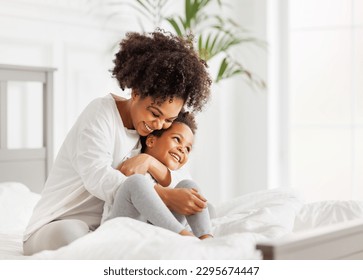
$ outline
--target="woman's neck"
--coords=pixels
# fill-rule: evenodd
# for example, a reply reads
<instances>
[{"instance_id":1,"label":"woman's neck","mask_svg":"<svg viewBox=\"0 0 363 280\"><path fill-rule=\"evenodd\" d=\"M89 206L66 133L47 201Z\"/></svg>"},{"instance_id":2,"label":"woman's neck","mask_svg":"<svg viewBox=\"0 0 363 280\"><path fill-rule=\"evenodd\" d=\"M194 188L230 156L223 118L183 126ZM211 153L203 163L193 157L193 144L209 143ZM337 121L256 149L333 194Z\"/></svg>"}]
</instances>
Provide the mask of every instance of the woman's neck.
<instances>
[{"instance_id":1,"label":"woman's neck","mask_svg":"<svg viewBox=\"0 0 363 280\"><path fill-rule=\"evenodd\" d=\"M130 110L130 99L126 99L112 94L113 97L115 101L116 105L124 126L125 127L128 129L134 129L134 128L131 117Z\"/></svg>"}]
</instances>

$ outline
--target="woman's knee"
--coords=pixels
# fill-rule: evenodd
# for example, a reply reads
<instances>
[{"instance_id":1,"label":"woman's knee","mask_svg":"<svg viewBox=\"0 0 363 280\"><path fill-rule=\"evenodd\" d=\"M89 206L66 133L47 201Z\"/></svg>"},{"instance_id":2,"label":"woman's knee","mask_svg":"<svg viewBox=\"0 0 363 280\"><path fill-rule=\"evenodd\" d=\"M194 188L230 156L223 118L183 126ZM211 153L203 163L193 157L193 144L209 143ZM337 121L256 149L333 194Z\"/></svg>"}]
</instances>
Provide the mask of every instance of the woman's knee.
<instances>
[{"instance_id":1,"label":"woman's knee","mask_svg":"<svg viewBox=\"0 0 363 280\"><path fill-rule=\"evenodd\" d=\"M89 231L88 225L84 222L80 220L72 219L67 220L60 220L52 222L44 226L37 231L25 242L23 247L25 255L31 255L44 250L55 250L69 244L75 240L87 234Z\"/></svg>"},{"instance_id":2,"label":"woman's knee","mask_svg":"<svg viewBox=\"0 0 363 280\"><path fill-rule=\"evenodd\" d=\"M54 235L58 235L59 239L68 244L77 239L85 235L89 232L89 228L87 224L84 222L80 220L74 219L67 219L63 220L55 221L55 225L53 228Z\"/></svg>"},{"instance_id":3,"label":"woman's knee","mask_svg":"<svg viewBox=\"0 0 363 280\"><path fill-rule=\"evenodd\" d=\"M88 225L84 222L80 220L72 219L61 220L55 221L49 224L51 226L47 230L47 235L49 236L51 244L49 244L50 249L56 249L67 245L71 243L77 239L86 235L89 231Z\"/></svg>"}]
</instances>

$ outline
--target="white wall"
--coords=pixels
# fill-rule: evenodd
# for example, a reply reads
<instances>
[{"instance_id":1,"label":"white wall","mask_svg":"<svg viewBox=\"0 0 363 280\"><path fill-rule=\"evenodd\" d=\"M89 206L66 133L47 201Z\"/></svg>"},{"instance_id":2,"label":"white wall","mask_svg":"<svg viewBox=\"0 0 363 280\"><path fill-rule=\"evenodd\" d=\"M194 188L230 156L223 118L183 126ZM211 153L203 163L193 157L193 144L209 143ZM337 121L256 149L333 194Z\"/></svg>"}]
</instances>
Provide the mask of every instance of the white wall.
<instances>
[{"instance_id":1,"label":"white wall","mask_svg":"<svg viewBox=\"0 0 363 280\"><path fill-rule=\"evenodd\" d=\"M84 106L93 98L107 93L109 89L104 87L109 84L109 75L107 71L111 65L111 59L110 50L115 42L124 34L120 31L105 26L106 18L97 17L85 9L85 3L90 1L43 1L39 0L25 1L2 1L0 3L0 64L11 64L43 66L57 68L55 75L55 95L54 99L55 129L55 148L58 149L62 142L66 133Z\"/></svg>"},{"instance_id":2,"label":"white wall","mask_svg":"<svg viewBox=\"0 0 363 280\"><path fill-rule=\"evenodd\" d=\"M138 29L136 21L121 21L120 18L111 19L105 15L106 8L96 0L79 0L67 1L45 0L12 1L0 0L0 63L54 67L58 69L55 75L55 117L54 121L55 135L55 151L57 152L67 132L79 114L89 101L96 97L104 95L111 91L122 93L117 88L108 71L112 66L114 44L119 41L126 31ZM266 150L267 146L266 92L251 89L238 77L213 86L213 99L204 112L198 116L199 130L191 164L192 175L200 184L206 197L216 203L237 195L266 188L267 184ZM266 26L265 0L234 0L229 2L236 7L233 11L242 24L251 31L254 36L264 39ZM266 52L248 46L242 56L245 64L266 79Z\"/></svg>"},{"instance_id":3,"label":"white wall","mask_svg":"<svg viewBox=\"0 0 363 280\"><path fill-rule=\"evenodd\" d=\"M213 202L224 201L239 195L267 188L267 95L266 91L249 87L240 76L222 82L213 86L213 93L211 102L203 113L198 116L199 125L195 147L192 157L193 162L191 170L193 176L200 184L207 197ZM242 1L229 1L233 8L234 16L242 26L249 30L254 36L264 40L266 36L266 5L264 0L244 0ZM266 80L267 64L267 51L248 45L241 56L243 63L251 70Z\"/></svg>"},{"instance_id":4,"label":"white wall","mask_svg":"<svg viewBox=\"0 0 363 280\"><path fill-rule=\"evenodd\" d=\"M285 118L279 118L280 134L283 140L278 150L284 152L276 163L284 172L280 173L280 182L284 182L300 191L308 201L327 199L363 199L362 181L363 155L362 121L363 111L363 84L361 78L363 74L363 21L363 0L322 0L318 1L306 0L284 1L274 1L280 13L280 35L277 43L280 49L280 65L276 67L280 72L280 88L279 102L276 106L280 108Z\"/></svg>"}]
</instances>

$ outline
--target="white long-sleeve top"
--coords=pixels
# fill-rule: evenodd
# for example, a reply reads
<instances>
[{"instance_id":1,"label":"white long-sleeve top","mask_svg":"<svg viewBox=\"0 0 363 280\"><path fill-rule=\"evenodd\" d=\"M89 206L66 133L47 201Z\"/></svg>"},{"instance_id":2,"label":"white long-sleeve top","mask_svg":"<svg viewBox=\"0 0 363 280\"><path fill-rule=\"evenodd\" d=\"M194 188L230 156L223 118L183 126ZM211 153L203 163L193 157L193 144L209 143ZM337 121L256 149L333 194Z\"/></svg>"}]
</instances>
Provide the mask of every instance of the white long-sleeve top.
<instances>
[{"instance_id":1,"label":"white long-sleeve top","mask_svg":"<svg viewBox=\"0 0 363 280\"><path fill-rule=\"evenodd\" d=\"M47 180L39 202L35 207L31 218L24 234L24 240L28 239L31 234L46 224L54 220L75 216L80 217L92 228L96 228L100 223L104 208L104 204L112 205L115 192L127 177L115 169L123 159L127 157L134 149L138 149L139 136L136 131L125 128L117 108L114 98L110 94L104 97L96 99L89 104L80 116L68 134L60 150Z\"/></svg>"}]
</instances>

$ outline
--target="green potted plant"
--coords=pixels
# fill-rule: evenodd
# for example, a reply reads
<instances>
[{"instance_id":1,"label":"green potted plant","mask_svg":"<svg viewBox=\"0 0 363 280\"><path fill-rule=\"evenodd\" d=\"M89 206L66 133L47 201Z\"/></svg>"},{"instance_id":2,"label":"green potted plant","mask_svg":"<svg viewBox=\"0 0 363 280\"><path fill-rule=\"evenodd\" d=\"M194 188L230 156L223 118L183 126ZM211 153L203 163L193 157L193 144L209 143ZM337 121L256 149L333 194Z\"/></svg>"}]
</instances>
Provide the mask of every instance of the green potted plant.
<instances>
[{"instance_id":1,"label":"green potted plant","mask_svg":"<svg viewBox=\"0 0 363 280\"><path fill-rule=\"evenodd\" d=\"M221 0L184 0L184 10L179 13L171 15L167 13L168 7L171 3L175 4L175 0L135 0L129 1L121 0L119 1L112 1L112 5L128 5L136 12L140 25L142 26L141 18L148 20L154 28L159 27L166 21L177 35L184 36L193 36L195 45L201 57L208 62L214 61L219 65L217 72L214 76L215 83L236 76L243 76L251 83L261 88L265 88L265 82L260 78L242 65L232 54L244 44L253 44L259 47L265 47L265 43L251 36L248 36L248 32L235 22L231 17L218 14L212 14L209 12L212 5L217 5L221 9L227 5Z\"/></svg>"}]
</instances>

